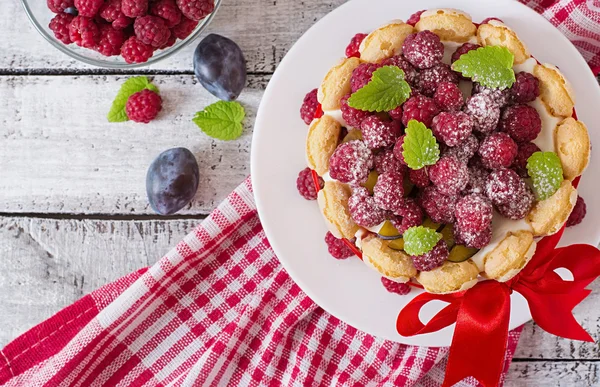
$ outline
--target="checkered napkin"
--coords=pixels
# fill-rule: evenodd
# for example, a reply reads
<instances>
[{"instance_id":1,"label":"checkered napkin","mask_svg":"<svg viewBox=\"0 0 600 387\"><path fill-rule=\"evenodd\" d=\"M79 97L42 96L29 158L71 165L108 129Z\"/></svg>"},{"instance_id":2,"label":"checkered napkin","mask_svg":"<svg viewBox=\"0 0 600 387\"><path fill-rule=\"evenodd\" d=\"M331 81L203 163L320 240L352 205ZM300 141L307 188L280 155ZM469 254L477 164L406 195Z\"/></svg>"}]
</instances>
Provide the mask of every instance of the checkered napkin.
<instances>
[{"instance_id":1,"label":"checkered napkin","mask_svg":"<svg viewBox=\"0 0 600 387\"><path fill-rule=\"evenodd\" d=\"M294 283L279 263L268 243L256 212L249 178L231 194L198 228L154 266L131 274L92 293L26 333L0 351L0 386L268 386L362 386L439 386L443 380L448 348L428 348L403 345L376 338L357 330L323 311ZM559 1L543 13L559 26L575 42L592 65L600 65L599 21L600 4L596 1ZM520 333L519 329L510 333L504 369L509 367ZM585 37L572 27L577 20L585 20ZM474 379L465 379L460 386L478 386ZM545 1L526 4L539 8Z\"/></svg>"}]
</instances>

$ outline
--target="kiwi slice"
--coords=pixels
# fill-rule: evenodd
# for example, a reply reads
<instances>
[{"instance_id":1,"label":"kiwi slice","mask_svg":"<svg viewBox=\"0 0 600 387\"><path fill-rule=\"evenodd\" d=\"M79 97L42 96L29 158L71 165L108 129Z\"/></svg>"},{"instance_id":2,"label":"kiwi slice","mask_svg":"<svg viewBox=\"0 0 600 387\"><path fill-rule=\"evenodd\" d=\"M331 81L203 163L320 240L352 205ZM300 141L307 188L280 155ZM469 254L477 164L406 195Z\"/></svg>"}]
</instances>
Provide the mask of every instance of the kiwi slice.
<instances>
[{"instance_id":1,"label":"kiwi slice","mask_svg":"<svg viewBox=\"0 0 600 387\"><path fill-rule=\"evenodd\" d=\"M443 240L447 243L449 249L456 245L455 244L453 229L453 226L449 224L446 224L441 231L442 236Z\"/></svg>"},{"instance_id":2,"label":"kiwi slice","mask_svg":"<svg viewBox=\"0 0 600 387\"><path fill-rule=\"evenodd\" d=\"M395 250L400 251L404 250L404 242L403 238L399 238L389 242L388 246L392 249Z\"/></svg>"},{"instance_id":3,"label":"kiwi slice","mask_svg":"<svg viewBox=\"0 0 600 387\"><path fill-rule=\"evenodd\" d=\"M342 143L351 142L349 141L358 140L363 140L362 133L360 130L355 129L349 131L342 141Z\"/></svg>"},{"instance_id":4,"label":"kiwi slice","mask_svg":"<svg viewBox=\"0 0 600 387\"><path fill-rule=\"evenodd\" d=\"M390 221L385 221L378 233L378 235L381 239L388 240L392 240L400 238L401 236L399 232Z\"/></svg>"},{"instance_id":5,"label":"kiwi slice","mask_svg":"<svg viewBox=\"0 0 600 387\"><path fill-rule=\"evenodd\" d=\"M465 261L475 255L479 250L462 245L455 245L451 250L449 256L447 260L451 262L458 263Z\"/></svg>"},{"instance_id":6,"label":"kiwi slice","mask_svg":"<svg viewBox=\"0 0 600 387\"><path fill-rule=\"evenodd\" d=\"M367 181L362 185L366 188L367 188L371 195L372 193L373 195L373 190L375 185L376 185L378 178L378 173L374 170L369 173L369 175Z\"/></svg>"}]
</instances>

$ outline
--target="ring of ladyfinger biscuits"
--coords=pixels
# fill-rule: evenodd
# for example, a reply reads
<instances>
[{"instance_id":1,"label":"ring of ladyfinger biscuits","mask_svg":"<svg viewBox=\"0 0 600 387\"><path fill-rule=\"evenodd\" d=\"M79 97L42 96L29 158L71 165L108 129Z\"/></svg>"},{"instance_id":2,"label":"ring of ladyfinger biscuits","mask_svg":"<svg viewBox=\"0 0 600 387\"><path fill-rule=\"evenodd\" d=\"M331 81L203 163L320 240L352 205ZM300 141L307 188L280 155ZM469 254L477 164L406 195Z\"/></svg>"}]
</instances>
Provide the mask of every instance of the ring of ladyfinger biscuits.
<instances>
[{"instance_id":1,"label":"ring of ladyfinger biscuits","mask_svg":"<svg viewBox=\"0 0 600 387\"><path fill-rule=\"evenodd\" d=\"M318 202L325 220L333 235L339 238L353 239L362 233L366 235L360 242L364 262L383 276L397 282L406 282L413 278L424 286L425 290L432 293L450 293L469 289L482 277L504 282L512 278L529 262L535 251L536 238L554 234L564 225L575 204L578 194L571 181L581 175L589 163L590 142L586 126L573 117L574 93L569 83L556 67L545 64L535 64L533 74L539 79L541 95L533 106L553 124L544 129L554 131L548 134L554 149L542 149L557 153L563 165L564 179L559 189L549 198L536 202L524 220L494 233L493 243L465 261L458 263L447 261L441 266L430 271L417 272L408 254L391 249L388 241L383 240L356 225L350 214L347 203L352 191L348 185L335 181L327 181L318 195ZM523 64L531 58L528 49L515 32L500 21L494 20L477 27L466 13L457 10L437 9L424 12L415 28L400 21L389 23L369 34L360 46L361 58L346 59L329 71L319 89L318 97L326 116L311 123L306 147L309 166L322 176L327 173L330 158L338 144L341 125L334 118L342 97L351 91L350 82L353 70L363 62L377 62L401 53L404 38L415 31L431 30L443 40L458 43L477 40L481 46L498 45L505 47L514 54L515 65Z\"/></svg>"}]
</instances>

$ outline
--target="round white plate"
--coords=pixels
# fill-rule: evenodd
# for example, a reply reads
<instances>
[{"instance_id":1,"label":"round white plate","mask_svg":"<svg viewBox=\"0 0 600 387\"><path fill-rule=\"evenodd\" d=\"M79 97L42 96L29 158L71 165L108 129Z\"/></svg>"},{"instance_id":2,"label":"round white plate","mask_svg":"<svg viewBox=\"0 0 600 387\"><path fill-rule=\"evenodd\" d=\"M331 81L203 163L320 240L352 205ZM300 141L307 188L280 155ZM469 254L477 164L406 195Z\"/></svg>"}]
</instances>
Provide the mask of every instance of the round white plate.
<instances>
[{"instance_id":1,"label":"round white plate","mask_svg":"<svg viewBox=\"0 0 600 387\"><path fill-rule=\"evenodd\" d=\"M284 267L303 290L321 307L341 320L372 335L402 343L427 346L448 346L451 342L453 326L435 333L411 337L402 337L396 331L395 324L398 313L410 299L420 293L416 290L404 297L388 293L381 284L379 275L356 258L340 261L329 256L323 239L327 229L316 203L304 200L297 192L295 181L300 170L306 167L305 154L305 141L307 127L299 117L299 111L304 95L310 90L319 86L325 74L344 54L345 48L353 35L359 32L368 32L393 19L406 19L417 10L435 8L458 8L470 13L476 22L491 16L498 17L517 32L539 61L556 64L573 84L578 100L576 106L579 118L588 124L593 143L600 144L600 128L597 119L597 110L600 105L600 89L588 66L572 44L548 22L534 11L516 1L480 0L476 2L468 0L428 0L417 2L390 0L353 0L336 9L313 26L292 48L279 66L268 86L259 109L254 131L251 162L253 183L259 214L268 239ZM600 222L600 196L596 193L600 183L589 173L583 179L580 190L588 205L588 215L584 223L567 231L562 244L583 243L597 245L600 241L600 228L594 226ZM519 295L513 292L510 328L515 328L531 319L526 301ZM594 156L588 171L600 170L600 158ZM432 310L427 310L422 314L432 316Z\"/></svg>"}]
</instances>

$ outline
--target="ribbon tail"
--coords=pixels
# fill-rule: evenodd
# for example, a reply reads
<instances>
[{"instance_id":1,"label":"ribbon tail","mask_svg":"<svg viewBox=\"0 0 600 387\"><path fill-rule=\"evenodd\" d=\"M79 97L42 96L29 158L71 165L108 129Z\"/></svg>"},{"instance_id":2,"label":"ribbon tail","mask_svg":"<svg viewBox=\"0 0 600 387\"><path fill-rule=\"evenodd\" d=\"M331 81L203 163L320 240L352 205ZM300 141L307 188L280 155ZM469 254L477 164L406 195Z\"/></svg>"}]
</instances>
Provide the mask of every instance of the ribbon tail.
<instances>
[{"instance_id":1,"label":"ribbon tail","mask_svg":"<svg viewBox=\"0 0 600 387\"><path fill-rule=\"evenodd\" d=\"M494 387L498 385L502 374L507 343L510 312L510 290L506 285L495 281L483 281L466 292L457 317L457 322L449 356L443 387L450 387L469 376L473 376L486 387Z\"/></svg>"},{"instance_id":2,"label":"ribbon tail","mask_svg":"<svg viewBox=\"0 0 600 387\"><path fill-rule=\"evenodd\" d=\"M427 293L423 293L416 297L402 309L397 318L397 330L399 334L405 337L434 332L444 328L454 323L457 315L461 300L460 294L444 295L438 295ZM450 303L434 316L427 324L423 324L420 320L419 313L422 307L432 300L438 300Z\"/></svg>"}]
</instances>

